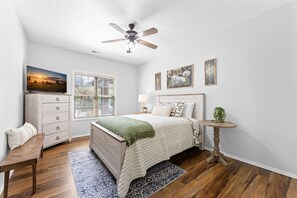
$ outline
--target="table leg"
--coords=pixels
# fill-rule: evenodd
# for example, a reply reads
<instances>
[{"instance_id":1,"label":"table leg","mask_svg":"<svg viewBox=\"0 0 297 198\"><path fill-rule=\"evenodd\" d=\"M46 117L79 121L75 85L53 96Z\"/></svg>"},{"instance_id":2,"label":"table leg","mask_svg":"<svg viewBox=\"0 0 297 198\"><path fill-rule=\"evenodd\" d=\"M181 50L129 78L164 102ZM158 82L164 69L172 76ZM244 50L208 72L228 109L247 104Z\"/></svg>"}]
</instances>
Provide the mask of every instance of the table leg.
<instances>
[{"instance_id":1,"label":"table leg","mask_svg":"<svg viewBox=\"0 0 297 198\"><path fill-rule=\"evenodd\" d=\"M4 184L4 198L7 198L8 196L8 189L9 179L10 171L6 171L5 173Z\"/></svg>"},{"instance_id":2,"label":"table leg","mask_svg":"<svg viewBox=\"0 0 297 198\"><path fill-rule=\"evenodd\" d=\"M220 133L220 128L216 127L214 127L214 139L213 137L214 143L214 147L212 153L211 151L211 156L208 158L207 159L208 162L212 162L217 161L221 163L226 166L229 164L225 161L224 156L220 151L219 144L220 140L220 136L219 131Z\"/></svg>"},{"instance_id":3,"label":"table leg","mask_svg":"<svg viewBox=\"0 0 297 198\"><path fill-rule=\"evenodd\" d=\"M214 127L214 140L213 138L214 142L214 149L213 153L216 157L220 154L220 150L219 145L220 139L219 135L220 137L219 131L220 133L220 129L216 127Z\"/></svg>"},{"instance_id":4,"label":"table leg","mask_svg":"<svg viewBox=\"0 0 297 198\"><path fill-rule=\"evenodd\" d=\"M207 158L207 162L211 163L215 161L216 161L216 157L211 153L211 155Z\"/></svg>"},{"instance_id":5,"label":"table leg","mask_svg":"<svg viewBox=\"0 0 297 198\"><path fill-rule=\"evenodd\" d=\"M228 165L228 164L224 158L224 155L222 154L217 158L218 162L219 162L226 166Z\"/></svg>"},{"instance_id":6,"label":"table leg","mask_svg":"<svg viewBox=\"0 0 297 198\"><path fill-rule=\"evenodd\" d=\"M37 192L36 191L36 163L33 163L32 166L32 178L33 184L32 182L33 186L32 185L33 188L33 193Z\"/></svg>"},{"instance_id":7,"label":"table leg","mask_svg":"<svg viewBox=\"0 0 297 198\"><path fill-rule=\"evenodd\" d=\"M41 148L41 159L43 156L43 148Z\"/></svg>"}]
</instances>

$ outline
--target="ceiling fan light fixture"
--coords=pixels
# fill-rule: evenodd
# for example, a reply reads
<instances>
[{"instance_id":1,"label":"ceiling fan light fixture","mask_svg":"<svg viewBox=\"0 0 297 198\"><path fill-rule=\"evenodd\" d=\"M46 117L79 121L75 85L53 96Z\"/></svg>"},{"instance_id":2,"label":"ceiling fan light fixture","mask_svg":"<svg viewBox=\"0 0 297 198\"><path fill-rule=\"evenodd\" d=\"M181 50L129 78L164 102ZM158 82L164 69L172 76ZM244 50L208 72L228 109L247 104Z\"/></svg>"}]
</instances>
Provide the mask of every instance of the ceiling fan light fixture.
<instances>
[{"instance_id":1,"label":"ceiling fan light fixture","mask_svg":"<svg viewBox=\"0 0 297 198\"><path fill-rule=\"evenodd\" d=\"M125 31L116 24L112 23L108 24L113 27L115 29L123 34L125 38L102 41L100 42L103 43L109 43L121 41L128 40L128 42L125 47L127 53L131 53L141 45L148 47L152 49L156 49L158 46L143 40L140 38L145 37L154 34L158 33L158 30L155 28L154 27L146 30L140 33L139 33L134 30L135 26L135 24L129 24L129 30Z\"/></svg>"},{"instance_id":2,"label":"ceiling fan light fixture","mask_svg":"<svg viewBox=\"0 0 297 198\"><path fill-rule=\"evenodd\" d=\"M135 40L129 40L126 46L126 52L129 53L133 53L135 50L137 44L133 41Z\"/></svg>"},{"instance_id":3,"label":"ceiling fan light fixture","mask_svg":"<svg viewBox=\"0 0 297 198\"><path fill-rule=\"evenodd\" d=\"M127 48L131 49L135 49L136 43L135 44L134 40L130 40L127 44Z\"/></svg>"}]
</instances>

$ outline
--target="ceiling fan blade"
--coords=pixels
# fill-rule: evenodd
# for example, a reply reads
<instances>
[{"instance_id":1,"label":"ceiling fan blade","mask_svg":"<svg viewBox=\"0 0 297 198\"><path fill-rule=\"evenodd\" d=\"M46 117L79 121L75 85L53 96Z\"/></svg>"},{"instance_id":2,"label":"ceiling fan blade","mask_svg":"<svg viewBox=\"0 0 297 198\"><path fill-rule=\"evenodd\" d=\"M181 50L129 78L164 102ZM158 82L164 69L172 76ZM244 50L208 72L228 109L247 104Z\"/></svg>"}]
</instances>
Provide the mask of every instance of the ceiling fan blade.
<instances>
[{"instance_id":1,"label":"ceiling fan blade","mask_svg":"<svg viewBox=\"0 0 297 198\"><path fill-rule=\"evenodd\" d=\"M116 24L112 23L108 24L113 27L113 28L117 30L126 36L127 36L129 35L125 32L127 31L125 31L120 27Z\"/></svg>"},{"instance_id":2,"label":"ceiling fan blade","mask_svg":"<svg viewBox=\"0 0 297 198\"><path fill-rule=\"evenodd\" d=\"M109 43L121 41L127 40L124 38L120 38L122 39L115 39L111 40L101 41L101 43Z\"/></svg>"},{"instance_id":3,"label":"ceiling fan blade","mask_svg":"<svg viewBox=\"0 0 297 198\"><path fill-rule=\"evenodd\" d=\"M154 28L151 28L140 33L138 35L139 38L151 35L159 32L158 31L157 29L153 27Z\"/></svg>"},{"instance_id":4,"label":"ceiling fan blade","mask_svg":"<svg viewBox=\"0 0 297 198\"><path fill-rule=\"evenodd\" d=\"M158 46L143 40L139 39L138 38L137 42L147 47L154 49L156 49Z\"/></svg>"}]
</instances>

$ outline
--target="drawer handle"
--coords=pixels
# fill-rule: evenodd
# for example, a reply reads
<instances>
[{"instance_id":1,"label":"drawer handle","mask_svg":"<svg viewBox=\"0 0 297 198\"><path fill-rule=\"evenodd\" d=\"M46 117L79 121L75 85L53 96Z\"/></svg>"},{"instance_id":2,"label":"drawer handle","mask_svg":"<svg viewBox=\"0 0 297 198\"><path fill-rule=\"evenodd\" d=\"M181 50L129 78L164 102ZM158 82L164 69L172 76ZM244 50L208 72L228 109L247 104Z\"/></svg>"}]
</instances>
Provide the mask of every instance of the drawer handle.
<instances>
[{"instance_id":1,"label":"drawer handle","mask_svg":"<svg viewBox=\"0 0 297 198\"><path fill-rule=\"evenodd\" d=\"M56 120L59 120L60 119L58 115L56 118Z\"/></svg>"},{"instance_id":2,"label":"drawer handle","mask_svg":"<svg viewBox=\"0 0 297 198\"><path fill-rule=\"evenodd\" d=\"M60 127L58 126L57 125L56 130L60 130Z\"/></svg>"},{"instance_id":3,"label":"drawer handle","mask_svg":"<svg viewBox=\"0 0 297 198\"><path fill-rule=\"evenodd\" d=\"M61 138L58 136L57 135L56 140L59 140Z\"/></svg>"},{"instance_id":4,"label":"drawer handle","mask_svg":"<svg viewBox=\"0 0 297 198\"><path fill-rule=\"evenodd\" d=\"M60 101L60 100L57 96L56 101Z\"/></svg>"},{"instance_id":5,"label":"drawer handle","mask_svg":"<svg viewBox=\"0 0 297 198\"><path fill-rule=\"evenodd\" d=\"M60 110L60 106L59 108L57 105L56 110Z\"/></svg>"}]
</instances>

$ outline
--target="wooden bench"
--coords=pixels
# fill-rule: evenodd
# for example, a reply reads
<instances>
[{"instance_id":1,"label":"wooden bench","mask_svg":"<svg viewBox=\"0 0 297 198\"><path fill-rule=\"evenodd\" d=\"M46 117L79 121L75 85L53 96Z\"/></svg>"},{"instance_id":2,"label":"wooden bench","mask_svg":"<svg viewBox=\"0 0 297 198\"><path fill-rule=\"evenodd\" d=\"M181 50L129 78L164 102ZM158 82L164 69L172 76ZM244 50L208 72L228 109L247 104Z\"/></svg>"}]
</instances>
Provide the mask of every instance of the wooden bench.
<instances>
[{"instance_id":1,"label":"wooden bench","mask_svg":"<svg viewBox=\"0 0 297 198\"><path fill-rule=\"evenodd\" d=\"M43 154L43 148L44 134L41 133L36 135L29 140L23 145L22 146L10 151L7 155L0 163L0 172L5 172L4 185L4 198L7 198L8 194L8 189L10 170L12 170L28 166L28 165L32 165L32 169L33 189L33 193L37 192L36 191L36 167L37 161Z\"/></svg>"}]
</instances>

